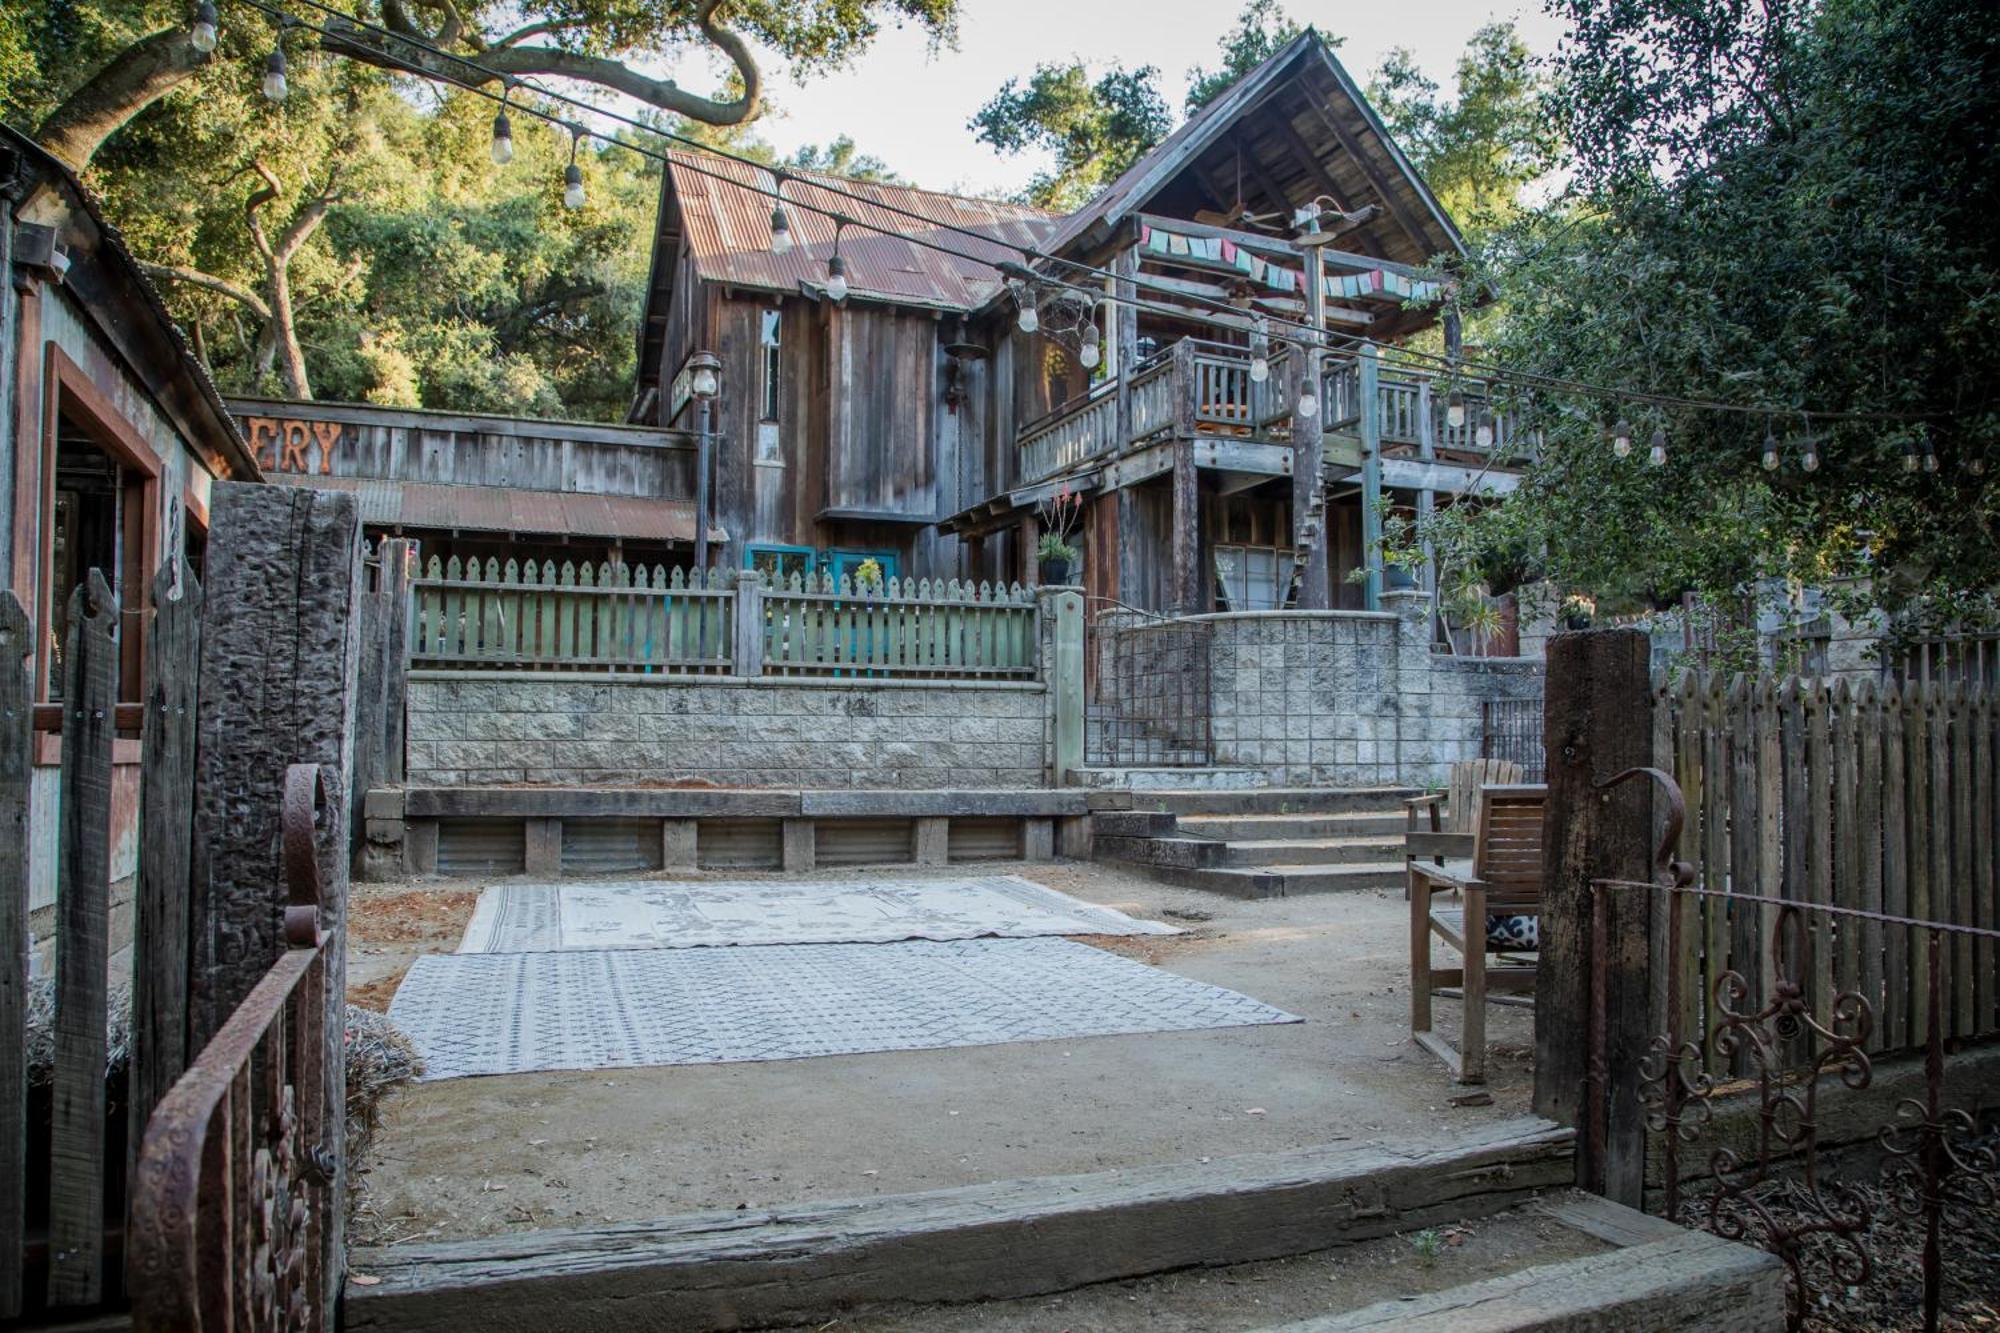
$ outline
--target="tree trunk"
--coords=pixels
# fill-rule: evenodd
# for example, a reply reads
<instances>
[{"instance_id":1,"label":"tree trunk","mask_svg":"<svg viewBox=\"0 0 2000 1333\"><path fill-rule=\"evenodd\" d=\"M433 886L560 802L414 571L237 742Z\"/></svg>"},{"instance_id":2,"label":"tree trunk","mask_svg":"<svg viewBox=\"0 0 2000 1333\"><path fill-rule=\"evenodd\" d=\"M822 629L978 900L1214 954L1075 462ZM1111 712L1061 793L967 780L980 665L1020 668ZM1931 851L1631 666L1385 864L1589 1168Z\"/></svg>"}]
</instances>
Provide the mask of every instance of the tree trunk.
<instances>
[{"instance_id":1,"label":"tree trunk","mask_svg":"<svg viewBox=\"0 0 2000 1333\"><path fill-rule=\"evenodd\" d=\"M298 339L289 282L289 260L267 259L267 285L271 314L268 343L275 354L288 397L301 402L313 398L303 351Z\"/></svg>"},{"instance_id":2,"label":"tree trunk","mask_svg":"<svg viewBox=\"0 0 2000 1333\"><path fill-rule=\"evenodd\" d=\"M194 75L209 59L194 48L186 24L153 33L130 46L88 80L42 122L35 136L40 146L75 169L86 167L102 142L144 108Z\"/></svg>"}]
</instances>

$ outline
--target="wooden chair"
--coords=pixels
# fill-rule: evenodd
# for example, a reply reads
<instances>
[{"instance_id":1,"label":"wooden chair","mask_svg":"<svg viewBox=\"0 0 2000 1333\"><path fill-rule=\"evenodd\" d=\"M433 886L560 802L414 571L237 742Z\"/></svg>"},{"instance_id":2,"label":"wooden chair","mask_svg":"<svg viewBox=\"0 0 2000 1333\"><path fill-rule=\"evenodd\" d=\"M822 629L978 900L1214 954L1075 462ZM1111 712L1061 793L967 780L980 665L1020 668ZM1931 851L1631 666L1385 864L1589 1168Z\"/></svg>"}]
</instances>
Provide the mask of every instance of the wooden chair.
<instances>
[{"instance_id":1,"label":"wooden chair","mask_svg":"<svg viewBox=\"0 0 2000 1333\"><path fill-rule=\"evenodd\" d=\"M1470 859L1474 852L1473 835L1479 792L1483 786L1520 784L1524 775L1521 764L1500 758L1462 761L1451 765L1446 791L1430 793L1406 799L1405 860L1428 858L1434 865L1443 866L1450 860Z\"/></svg>"},{"instance_id":2,"label":"wooden chair","mask_svg":"<svg viewBox=\"0 0 2000 1333\"><path fill-rule=\"evenodd\" d=\"M1412 976L1412 1037L1443 1060L1461 1083L1484 1082L1485 1007L1489 991L1532 992L1535 966L1488 966L1488 953L1529 951L1524 944L1491 939L1489 917L1538 917L1543 874L1543 824L1548 789L1542 784L1484 784L1470 806L1476 812L1470 859L1445 859L1441 865L1415 857L1408 861ZM1449 985L1463 989L1462 1050L1456 1050L1432 1029L1432 996ZM1438 936L1462 954L1461 968L1433 969L1430 959L1431 937ZM1447 890L1459 894L1459 906L1435 906L1433 896Z\"/></svg>"}]
</instances>

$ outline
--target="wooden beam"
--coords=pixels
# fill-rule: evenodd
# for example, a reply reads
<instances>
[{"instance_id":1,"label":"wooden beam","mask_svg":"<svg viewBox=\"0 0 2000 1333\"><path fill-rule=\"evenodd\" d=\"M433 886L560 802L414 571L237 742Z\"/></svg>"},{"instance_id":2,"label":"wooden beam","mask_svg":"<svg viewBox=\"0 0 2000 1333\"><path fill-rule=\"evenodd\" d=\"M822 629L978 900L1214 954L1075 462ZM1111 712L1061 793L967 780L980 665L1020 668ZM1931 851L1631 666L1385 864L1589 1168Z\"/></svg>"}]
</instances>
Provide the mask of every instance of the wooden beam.
<instances>
[{"instance_id":1,"label":"wooden beam","mask_svg":"<svg viewBox=\"0 0 2000 1333\"><path fill-rule=\"evenodd\" d=\"M0 590L0 1321L18 1317L23 1305L22 1263L25 1245L26 1173L26 1007L29 970L29 818L34 738L24 708L33 693L30 666L35 644L35 625L11 590Z\"/></svg>"},{"instance_id":2,"label":"wooden beam","mask_svg":"<svg viewBox=\"0 0 2000 1333\"><path fill-rule=\"evenodd\" d=\"M1392 216L1426 256L1430 254L1430 244L1420 224L1412 216L1398 194L1394 191L1370 158L1365 155L1360 144L1316 98L1304 97L1304 102L1313 114L1317 115L1339 141L1343 150L1366 178Z\"/></svg>"},{"instance_id":3,"label":"wooden beam","mask_svg":"<svg viewBox=\"0 0 2000 1333\"><path fill-rule=\"evenodd\" d=\"M1298 132L1290 117L1280 108L1275 108L1274 119L1280 134L1300 160L1307 175L1320 184L1324 193L1330 197L1341 212L1347 213L1356 211L1346 191L1332 177L1313 149Z\"/></svg>"}]
</instances>

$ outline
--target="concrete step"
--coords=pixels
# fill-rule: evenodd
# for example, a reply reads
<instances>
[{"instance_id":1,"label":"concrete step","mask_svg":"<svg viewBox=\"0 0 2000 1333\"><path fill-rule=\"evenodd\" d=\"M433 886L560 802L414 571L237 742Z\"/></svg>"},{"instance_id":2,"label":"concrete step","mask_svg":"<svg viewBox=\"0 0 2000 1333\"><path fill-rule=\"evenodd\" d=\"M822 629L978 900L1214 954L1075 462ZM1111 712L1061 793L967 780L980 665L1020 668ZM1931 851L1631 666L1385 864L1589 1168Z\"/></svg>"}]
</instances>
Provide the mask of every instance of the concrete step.
<instances>
[{"instance_id":1,"label":"concrete step","mask_svg":"<svg viewBox=\"0 0 2000 1333\"><path fill-rule=\"evenodd\" d=\"M1384 814L1363 809L1320 814L1189 814L1176 817L1178 831L1183 834L1232 841L1339 838L1372 836L1399 844L1406 826L1402 813Z\"/></svg>"},{"instance_id":2,"label":"concrete step","mask_svg":"<svg viewBox=\"0 0 2000 1333\"><path fill-rule=\"evenodd\" d=\"M1226 844L1210 840L1175 836L1127 836L1098 832L1093 836L1092 853L1094 859L1116 861L1157 870L1195 870L1223 865L1228 849Z\"/></svg>"},{"instance_id":3,"label":"concrete step","mask_svg":"<svg viewBox=\"0 0 2000 1333\"><path fill-rule=\"evenodd\" d=\"M1360 836L1310 839L1228 840L1225 844L1220 864L1233 867L1349 865L1367 863L1394 863L1400 852L1400 839Z\"/></svg>"},{"instance_id":4,"label":"concrete step","mask_svg":"<svg viewBox=\"0 0 2000 1333\"><path fill-rule=\"evenodd\" d=\"M1258 792L1267 789L1269 779L1265 770L1252 768L1208 767L1100 766L1077 769L1081 784L1088 787L1122 789L1144 794L1142 798L1135 796L1135 808L1171 811L1171 807L1153 799L1162 793L1184 794L1191 799L1204 798L1225 803L1232 799L1227 793Z\"/></svg>"},{"instance_id":5,"label":"concrete step","mask_svg":"<svg viewBox=\"0 0 2000 1333\"><path fill-rule=\"evenodd\" d=\"M874 1303L1005 1300L1177 1269L1279 1258L1491 1215L1572 1180L1572 1132L1547 1121L1527 1117L1458 1127L1445 1144L1343 1142L1285 1152L1162 1164L1084 1175L1005 1181L926 1193L798 1202L770 1210L731 1210L572 1230L538 1230L490 1238L354 1249L345 1309L348 1330L564 1329L570 1333L627 1333L635 1327L703 1330L820 1322L834 1313Z\"/></svg>"},{"instance_id":6,"label":"concrete step","mask_svg":"<svg viewBox=\"0 0 2000 1333\"><path fill-rule=\"evenodd\" d=\"M1135 808L1164 810L1180 815L1318 814L1361 811L1379 815L1400 814L1402 799L1418 794L1415 788L1391 786L1352 788L1284 788L1264 787L1231 790L1188 782L1175 787L1163 784L1135 796ZM1174 770L1164 770L1167 776L1172 777Z\"/></svg>"},{"instance_id":7,"label":"concrete step","mask_svg":"<svg viewBox=\"0 0 2000 1333\"><path fill-rule=\"evenodd\" d=\"M1405 865L1401 859L1336 865L1275 863L1249 866L1229 866L1163 871L1161 876L1173 882L1242 898L1273 898L1308 894L1401 888L1405 881Z\"/></svg>"}]
</instances>

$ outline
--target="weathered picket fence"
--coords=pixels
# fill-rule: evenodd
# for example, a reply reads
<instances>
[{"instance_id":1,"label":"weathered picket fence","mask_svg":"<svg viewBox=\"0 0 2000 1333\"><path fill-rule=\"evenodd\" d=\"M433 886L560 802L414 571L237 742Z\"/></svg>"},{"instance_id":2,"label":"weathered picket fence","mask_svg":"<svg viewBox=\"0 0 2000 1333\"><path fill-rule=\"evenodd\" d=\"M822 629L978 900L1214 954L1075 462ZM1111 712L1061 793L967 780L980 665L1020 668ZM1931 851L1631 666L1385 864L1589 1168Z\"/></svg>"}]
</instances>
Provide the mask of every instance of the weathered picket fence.
<instances>
[{"instance_id":1,"label":"weathered picket fence","mask_svg":"<svg viewBox=\"0 0 2000 1333\"><path fill-rule=\"evenodd\" d=\"M549 671L727 673L731 667L734 571L699 572L607 562L598 563L441 560L433 555L415 583L409 641L412 666Z\"/></svg>"},{"instance_id":2,"label":"weathered picket fence","mask_svg":"<svg viewBox=\"0 0 2000 1333\"><path fill-rule=\"evenodd\" d=\"M1034 591L1022 587L927 579L888 579L884 585L858 585L848 576L793 574L787 581L759 583L763 627L761 672L768 675L939 678L1031 678L1037 670L1037 605Z\"/></svg>"},{"instance_id":3,"label":"weathered picket fence","mask_svg":"<svg viewBox=\"0 0 2000 1333\"><path fill-rule=\"evenodd\" d=\"M788 580L732 570L694 571L630 565L440 560L434 556L413 585L408 642L412 668L657 674L936 679L1034 677L1038 661L1037 601L1033 589L916 578L857 583L851 576L793 574Z\"/></svg>"},{"instance_id":4,"label":"weathered picket fence","mask_svg":"<svg viewBox=\"0 0 2000 1333\"><path fill-rule=\"evenodd\" d=\"M1778 905L1740 901L1748 895L1987 929L2000 925L1994 837L2000 823L2000 700L1990 684L1823 681L1690 673L1675 686L1656 686L1655 749L1686 795L1687 817L1680 854L1695 866L1694 887L1739 898L1675 896L1682 939L1695 942L1669 961L1663 922L1653 929L1657 977L1670 962L1680 969L1681 1032L1705 1032L1715 1025L1716 985L1731 970L1745 979L1753 997L1766 993ZM1850 990L1865 998L1875 1015L1868 1052L1910 1051L1925 1042L1930 961L1922 930L1861 917L1838 917L1812 955L1805 1001L1823 1013ZM1959 934L1940 951L1943 1033L1956 1041L2000 1034L2000 950L1992 939ZM1664 1030L1664 989L1654 996Z\"/></svg>"}]
</instances>

